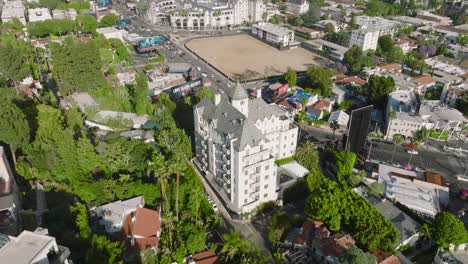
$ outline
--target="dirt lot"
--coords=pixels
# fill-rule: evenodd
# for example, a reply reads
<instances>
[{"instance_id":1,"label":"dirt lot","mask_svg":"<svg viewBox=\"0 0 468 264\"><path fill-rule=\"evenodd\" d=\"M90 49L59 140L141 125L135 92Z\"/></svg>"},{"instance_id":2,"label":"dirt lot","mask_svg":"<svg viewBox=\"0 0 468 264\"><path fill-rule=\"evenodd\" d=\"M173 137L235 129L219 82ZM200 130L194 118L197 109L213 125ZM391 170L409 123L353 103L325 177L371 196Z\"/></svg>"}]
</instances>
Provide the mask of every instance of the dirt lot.
<instances>
[{"instance_id":1,"label":"dirt lot","mask_svg":"<svg viewBox=\"0 0 468 264\"><path fill-rule=\"evenodd\" d=\"M326 60L322 57L302 48L281 51L246 34L238 35L214 37L196 39L189 41L186 45L187 47L228 76L235 79L246 80L283 74L289 67L298 71L302 71L314 65L321 64Z\"/></svg>"}]
</instances>

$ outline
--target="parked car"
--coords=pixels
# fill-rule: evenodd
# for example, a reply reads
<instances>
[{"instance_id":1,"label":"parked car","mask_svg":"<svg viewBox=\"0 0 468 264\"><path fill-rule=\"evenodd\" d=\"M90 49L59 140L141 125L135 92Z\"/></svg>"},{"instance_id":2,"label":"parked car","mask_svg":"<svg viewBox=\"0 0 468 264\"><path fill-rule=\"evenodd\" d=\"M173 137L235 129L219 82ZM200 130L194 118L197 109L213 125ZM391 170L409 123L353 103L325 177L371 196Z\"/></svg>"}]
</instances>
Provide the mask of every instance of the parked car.
<instances>
[{"instance_id":1,"label":"parked car","mask_svg":"<svg viewBox=\"0 0 468 264\"><path fill-rule=\"evenodd\" d=\"M416 155L419 153L417 151L413 149L411 149L407 150L408 153L412 155Z\"/></svg>"},{"instance_id":2,"label":"parked car","mask_svg":"<svg viewBox=\"0 0 468 264\"><path fill-rule=\"evenodd\" d=\"M208 75L204 72L201 73L202 77L206 78L207 76Z\"/></svg>"}]
</instances>

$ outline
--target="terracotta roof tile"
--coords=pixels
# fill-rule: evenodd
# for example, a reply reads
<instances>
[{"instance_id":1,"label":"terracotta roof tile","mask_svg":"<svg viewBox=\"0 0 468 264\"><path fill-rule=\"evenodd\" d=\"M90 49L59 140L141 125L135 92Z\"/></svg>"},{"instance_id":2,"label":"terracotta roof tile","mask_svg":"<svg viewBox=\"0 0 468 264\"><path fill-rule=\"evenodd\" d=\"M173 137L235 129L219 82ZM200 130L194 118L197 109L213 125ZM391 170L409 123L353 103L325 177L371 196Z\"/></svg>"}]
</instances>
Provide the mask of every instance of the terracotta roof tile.
<instances>
[{"instance_id":1,"label":"terracotta roof tile","mask_svg":"<svg viewBox=\"0 0 468 264\"><path fill-rule=\"evenodd\" d=\"M401 66L400 64L394 63L389 63L391 64L386 64L379 66L382 70L383 69L390 71L397 72L401 72L402 67Z\"/></svg>"},{"instance_id":2,"label":"terracotta roof tile","mask_svg":"<svg viewBox=\"0 0 468 264\"><path fill-rule=\"evenodd\" d=\"M218 264L220 263L218 257L215 252L214 252L210 250L199 253L198 253L192 256L192 258L195 262L197 264Z\"/></svg>"},{"instance_id":3,"label":"terracotta roof tile","mask_svg":"<svg viewBox=\"0 0 468 264\"><path fill-rule=\"evenodd\" d=\"M423 76L412 77L411 79L416 82L422 85L426 85L430 84L435 83L435 81L431 76L427 75L421 75Z\"/></svg>"},{"instance_id":4,"label":"terracotta roof tile","mask_svg":"<svg viewBox=\"0 0 468 264\"><path fill-rule=\"evenodd\" d=\"M142 250L148 247L157 247L159 240L159 236L161 229L161 220L159 211L159 207L157 210L153 210L145 208L137 208L135 211L128 215L125 221L124 225L122 229L122 234L124 238L128 238L130 236L136 237L134 247L140 250ZM131 220L134 216L134 221Z\"/></svg>"}]
</instances>

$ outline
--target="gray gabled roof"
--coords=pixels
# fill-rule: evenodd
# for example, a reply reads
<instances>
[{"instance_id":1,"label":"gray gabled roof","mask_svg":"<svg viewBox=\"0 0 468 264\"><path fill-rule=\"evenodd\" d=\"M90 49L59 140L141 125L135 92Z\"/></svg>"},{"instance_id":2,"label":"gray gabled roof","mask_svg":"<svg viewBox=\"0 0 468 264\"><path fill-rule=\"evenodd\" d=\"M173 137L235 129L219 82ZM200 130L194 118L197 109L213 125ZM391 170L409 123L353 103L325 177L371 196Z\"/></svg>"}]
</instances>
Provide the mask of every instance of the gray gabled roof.
<instances>
[{"instance_id":1,"label":"gray gabled roof","mask_svg":"<svg viewBox=\"0 0 468 264\"><path fill-rule=\"evenodd\" d=\"M385 217L392 222L395 228L399 229L400 235L399 242L401 243L419 232L421 225L412 218L398 208L389 201L387 200L381 202L371 201L374 205L377 210Z\"/></svg>"},{"instance_id":2,"label":"gray gabled roof","mask_svg":"<svg viewBox=\"0 0 468 264\"><path fill-rule=\"evenodd\" d=\"M227 93L230 99L233 100L240 100L247 99L248 97L248 95L246 91L241 85L238 81L234 87L227 90Z\"/></svg>"},{"instance_id":3,"label":"gray gabled roof","mask_svg":"<svg viewBox=\"0 0 468 264\"><path fill-rule=\"evenodd\" d=\"M243 150L248 145L253 146L257 145L261 141L268 142L268 140L251 122L250 118L248 119L239 111L235 108L225 99L221 99L220 103L215 106L209 99L205 98L196 105L195 107L202 117L209 122L215 122L216 131L220 134L229 135L233 138L238 138L233 145L237 150Z\"/></svg>"},{"instance_id":4,"label":"gray gabled roof","mask_svg":"<svg viewBox=\"0 0 468 264\"><path fill-rule=\"evenodd\" d=\"M266 103L263 99L259 98L254 98L256 99L249 100L248 106L249 120L251 120L254 124L257 120L261 119L270 118L273 116L281 116L286 114L286 112L278 106L276 104L274 105L270 105Z\"/></svg>"}]
</instances>

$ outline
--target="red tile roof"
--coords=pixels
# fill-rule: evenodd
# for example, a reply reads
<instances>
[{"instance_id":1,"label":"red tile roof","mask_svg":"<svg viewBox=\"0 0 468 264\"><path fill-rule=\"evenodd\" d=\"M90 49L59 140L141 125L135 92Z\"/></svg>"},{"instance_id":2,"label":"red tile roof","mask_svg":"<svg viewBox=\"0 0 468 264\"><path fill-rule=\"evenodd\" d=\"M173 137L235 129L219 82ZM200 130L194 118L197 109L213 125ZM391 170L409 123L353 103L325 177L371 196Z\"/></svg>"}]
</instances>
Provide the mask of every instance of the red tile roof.
<instances>
[{"instance_id":1,"label":"red tile roof","mask_svg":"<svg viewBox=\"0 0 468 264\"><path fill-rule=\"evenodd\" d=\"M210 250L204 252L198 253L192 256L192 258L195 262L197 264L218 264L220 263L218 257L215 252L214 252Z\"/></svg>"},{"instance_id":2,"label":"red tile roof","mask_svg":"<svg viewBox=\"0 0 468 264\"><path fill-rule=\"evenodd\" d=\"M319 101L312 106L313 109L320 110L328 110L329 106L330 106L331 102L327 100L323 100L323 99Z\"/></svg>"},{"instance_id":3,"label":"red tile roof","mask_svg":"<svg viewBox=\"0 0 468 264\"><path fill-rule=\"evenodd\" d=\"M352 84L361 85L361 86L367 83L366 81L356 76L349 76L341 74L336 76L335 77L335 83L338 84Z\"/></svg>"},{"instance_id":4,"label":"red tile roof","mask_svg":"<svg viewBox=\"0 0 468 264\"><path fill-rule=\"evenodd\" d=\"M435 83L435 81L431 76L427 75L421 75L423 76L412 77L412 80L416 82L417 82L422 85L426 85L430 84Z\"/></svg>"},{"instance_id":5,"label":"red tile roof","mask_svg":"<svg viewBox=\"0 0 468 264\"><path fill-rule=\"evenodd\" d=\"M375 251L371 253L377 258L377 263L380 264L400 264L400 262L398 258L390 253L382 251Z\"/></svg>"},{"instance_id":6,"label":"red tile roof","mask_svg":"<svg viewBox=\"0 0 468 264\"><path fill-rule=\"evenodd\" d=\"M128 238L135 237L135 242L133 247L141 251L147 248L157 247L160 239L161 223L159 208L157 210L153 210L144 208L137 208L135 211L128 215L125 221L122 229L122 233L124 238Z\"/></svg>"},{"instance_id":7,"label":"red tile roof","mask_svg":"<svg viewBox=\"0 0 468 264\"><path fill-rule=\"evenodd\" d=\"M389 63L391 64L386 64L379 66L382 70L383 69L390 71L397 72L401 72L402 67L401 66L400 64L394 63Z\"/></svg>"},{"instance_id":8,"label":"red tile roof","mask_svg":"<svg viewBox=\"0 0 468 264\"><path fill-rule=\"evenodd\" d=\"M464 94L464 90L460 88L456 87L450 87L449 86L448 91L453 93L457 95L458 96L462 96Z\"/></svg>"}]
</instances>

